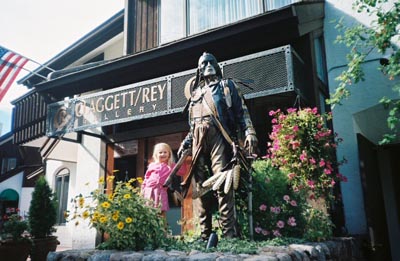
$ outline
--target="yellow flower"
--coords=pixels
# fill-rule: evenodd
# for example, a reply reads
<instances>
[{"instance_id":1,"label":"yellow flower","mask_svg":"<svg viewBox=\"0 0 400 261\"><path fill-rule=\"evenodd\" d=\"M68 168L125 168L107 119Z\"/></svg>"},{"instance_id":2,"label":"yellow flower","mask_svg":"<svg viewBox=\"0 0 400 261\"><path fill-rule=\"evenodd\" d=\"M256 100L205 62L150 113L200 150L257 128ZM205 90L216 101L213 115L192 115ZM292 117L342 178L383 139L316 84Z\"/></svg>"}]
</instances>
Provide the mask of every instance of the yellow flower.
<instances>
[{"instance_id":1,"label":"yellow flower","mask_svg":"<svg viewBox=\"0 0 400 261\"><path fill-rule=\"evenodd\" d=\"M89 217L89 211L87 210L83 212L83 218L85 219Z\"/></svg>"},{"instance_id":2,"label":"yellow flower","mask_svg":"<svg viewBox=\"0 0 400 261\"><path fill-rule=\"evenodd\" d=\"M126 183L132 183L136 181L136 178L132 178Z\"/></svg>"},{"instance_id":3,"label":"yellow flower","mask_svg":"<svg viewBox=\"0 0 400 261\"><path fill-rule=\"evenodd\" d=\"M121 230L124 228L124 223L121 221L120 221L117 226L118 229Z\"/></svg>"},{"instance_id":4,"label":"yellow flower","mask_svg":"<svg viewBox=\"0 0 400 261\"><path fill-rule=\"evenodd\" d=\"M100 217L100 213L96 211L96 212L93 213L93 217L97 219L98 218Z\"/></svg>"},{"instance_id":5,"label":"yellow flower","mask_svg":"<svg viewBox=\"0 0 400 261\"><path fill-rule=\"evenodd\" d=\"M107 182L112 182L115 178L115 176L107 176Z\"/></svg>"},{"instance_id":6,"label":"yellow flower","mask_svg":"<svg viewBox=\"0 0 400 261\"><path fill-rule=\"evenodd\" d=\"M134 220L130 217L127 217L125 220L126 223L128 224L132 222Z\"/></svg>"},{"instance_id":7,"label":"yellow flower","mask_svg":"<svg viewBox=\"0 0 400 261\"><path fill-rule=\"evenodd\" d=\"M101 222L99 223L103 223L107 222L107 217L103 216L102 216L99 221Z\"/></svg>"},{"instance_id":8,"label":"yellow flower","mask_svg":"<svg viewBox=\"0 0 400 261\"><path fill-rule=\"evenodd\" d=\"M128 199L132 197L131 196L130 194L126 194L122 197L124 197L124 199Z\"/></svg>"},{"instance_id":9,"label":"yellow flower","mask_svg":"<svg viewBox=\"0 0 400 261\"><path fill-rule=\"evenodd\" d=\"M111 202L113 200L115 195L113 194L109 194L108 198Z\"/></svg>"},{"instance_id":10,"label":"yellow flower","mask_svg":"<svg viewBox=\"0 0 400 261\"><path fill-rule=\"evenodd\" d=\"M143 178L142 177L138 177L137 180L140 184L143 183Z\"/></svg>"},{"instance_id":11,"label":"yellow flower","mask_svg":"<svg viewBox=\"0 0 400 261\"><path fill-rule=\"evenodd\" d=\"M104 208L108 208L112 205L108 202L106 201L104 202L100 205Z\"/></svg>"},{"instance_id":12,"label":"yellow flower","mask_svg":"<svg viewBox=\"0 0 400 261\"><path fill-rule=\"evenodd\" d=\"M64 211L64 218L68 218L69 217L69 213L66 211Z\"/></svg>"},{"instance_id":13,"label":"yellow flower","mask_svg":"<svg viewBox=\"0 0 400 261\"><path fill-rule=\"evenodd\" d=\"M79 207L82 208L84 204L85 200L84 197L80 196L79 199Z\"/></svg>"},{"instance_id":14,"label":"yellow flower","mask_svg":"<svg viewBox=\"0 0 400 261\"><path fill-rule=\"evenodd\" d=\"M117 221L119 217L119 211L117 211L112 215L112 219L115 221Z\"/></svg>"},{"instance_id":15,"label":"yellow flower","mask_svg":"<svg viewBox=\"0 0 400 261\"><path fill-rule=\"evenodd\" d=\"M98 183L103 184L104 182L104 177L100 177Z\"/></svg>"}]
</instances>

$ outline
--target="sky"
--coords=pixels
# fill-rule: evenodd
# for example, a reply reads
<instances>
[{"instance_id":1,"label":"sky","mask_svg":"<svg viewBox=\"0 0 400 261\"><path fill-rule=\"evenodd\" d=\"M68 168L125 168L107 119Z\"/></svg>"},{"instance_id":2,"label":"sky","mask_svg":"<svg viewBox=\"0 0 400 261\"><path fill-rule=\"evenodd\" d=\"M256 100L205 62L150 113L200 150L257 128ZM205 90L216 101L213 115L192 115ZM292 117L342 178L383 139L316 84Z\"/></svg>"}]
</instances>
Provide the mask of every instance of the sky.
<instances>
[{"instance_id":1,"label":"sky","mask_svg":"<svg viewBox=\"0 0 400 261\"><path fill-rule=\"evenodd\" d=\"M48 61L117 13L124 8L125 0L13 0L9 0L2 3L0 11L0 45L6 48L35 61L42 64ZM29 73L22 69L14 83L4 98L0 103L0 137L11 130L11 120L12 106L11 102L27 92L27 88L17 84L17 81ZM40 66L33 62L28 62L24 68L32 70Z\"/></svg>"}]
</instances>

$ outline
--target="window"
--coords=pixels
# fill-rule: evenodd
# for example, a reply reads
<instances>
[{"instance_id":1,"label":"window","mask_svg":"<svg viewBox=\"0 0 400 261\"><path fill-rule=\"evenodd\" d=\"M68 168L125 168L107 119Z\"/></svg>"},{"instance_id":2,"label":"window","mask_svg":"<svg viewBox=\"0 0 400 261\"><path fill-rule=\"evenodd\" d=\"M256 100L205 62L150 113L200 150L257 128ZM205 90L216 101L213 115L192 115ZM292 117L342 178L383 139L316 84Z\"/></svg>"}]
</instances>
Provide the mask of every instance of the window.
<instances>
[{"instance_id":1,"label":"window","mask_svg":"<svg viewBox=\"0 0 400 261\"><path fill-rule=\"evenodd\" d=\"M69 169L65 168L59 171L56 175L55 180L55 189L58 202L57 223L60 224L65 224L66 222L65 218L64 213L67 209L68 199L68 195L69 183L70 173Z\"/></svg>"},{"instance_id":2,"label":"window","mask_svg":"<svg viewBox=\"0 0 400 261\"><path fill-rule=\"evenodd\" d=\"M167 1L160 1L160 43L162 44L204 31L213 28L231 23L249 17L259 14L263 12L263 0L184 0L171 0Z\"/></svg>"},{"instance_id":3,"label":"window","mask_svg":"<svg viewBox=\"0 0 400 261\"><path fill-rule=\"evenodd\" d=\"M296 2L299 2L299 0L265 0L265 4L266 8L265 9L269 11L270 10L277 9Z\"/></svg>"},{"instance_id":4,"label":"window","mask_svg":"<svg viewBox=\"0 0 400 261\"><path fill-rule=\"evenodd\" d=\"M185 21L186 3L185 5L186 0L170 0L166 1L161 1L160 24L160 28L161 32L160 37L160 43L164 43L173 41L182 38L186 36L186 25Z\"/></svg>"},{"instance_id":5,"label":"window","mask_svg":"<svg viewBox=\"0 0 400 261\"><path fill-rule=\"evenodd\" d=\"M268 11L286 6L300 1L298 0L173 0L163 1L159 0L160 10L160 34L159 38L161 44L167 43L176 40L214 28L238 21L243 19L263 13L266 9Z\"/></svg>"},{"instance_id":6,"label":"window","mask_svg":"<svg viewBox=\"0 0 400 261\"><path fill-rule=\"evenodd\" d=\"M261 0L222 0L218 1L212 0L189 0L188 10L189 8L189 34L191 35L213 28L221 26L238 21L242 19L262 13L263 9Z\"/></svg>"},{"instance_id":7,"label":"window","mask_svg":"<svg viewBox=\"0 0 400 261\"><path fill-rule=\"evenodd\" d=\"M17 163L17 159L15 158L4 158L2 159L1 168L1 174L3 174L7 172L16 168Z\"/></svg>"},{"instance_id":8,"label":"window","mask_svg":"<svg viewBox=\"0 0 400 261\"><path fill-rule=\"evenodd\" d=\"M314 38L314 47L316 63L316 69L318 77L324 84L327 84L327 76L326 63L326 59L324 51L324 44L322 36L321 36Z\"/></svg>"}]
</instances>

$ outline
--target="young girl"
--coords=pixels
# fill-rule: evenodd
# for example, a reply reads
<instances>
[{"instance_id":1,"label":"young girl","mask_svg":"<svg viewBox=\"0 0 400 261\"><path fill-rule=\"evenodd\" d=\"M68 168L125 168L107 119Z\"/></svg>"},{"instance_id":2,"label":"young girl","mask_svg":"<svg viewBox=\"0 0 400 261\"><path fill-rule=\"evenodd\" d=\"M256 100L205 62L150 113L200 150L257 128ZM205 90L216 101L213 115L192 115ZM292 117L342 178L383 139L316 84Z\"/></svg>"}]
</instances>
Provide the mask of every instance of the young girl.
<instances>
[{"instance_id":1,"label":"young girl","mask_svg":"<svg viewBox=\"0 0 400 261\"><path fill-rule=\"evenodd\" d=\"M168 196L167 189L162 186L170 174L175 164L173 161L171 148L168 144L164 143L159 143L154 146L153 155L153 162L150 163L144 177L144 180L141 187L144 198L153 200L155 208L161 205L161 213L164 218L166 217L166 213L169 209ZM181 167L177 174L181 176L185 174L185 168Z\"/></svg>"}]
</instances>

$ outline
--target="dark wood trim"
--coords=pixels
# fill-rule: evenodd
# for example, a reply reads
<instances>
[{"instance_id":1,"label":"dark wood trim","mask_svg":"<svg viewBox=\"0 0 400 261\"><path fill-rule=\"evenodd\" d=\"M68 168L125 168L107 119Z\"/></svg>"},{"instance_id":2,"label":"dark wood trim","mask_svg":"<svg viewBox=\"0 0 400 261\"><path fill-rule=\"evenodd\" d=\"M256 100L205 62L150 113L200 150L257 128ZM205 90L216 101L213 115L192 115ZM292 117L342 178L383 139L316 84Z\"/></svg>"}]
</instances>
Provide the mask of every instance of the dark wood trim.
<instances>
[{"instance_id":1,"label":"dark wood trim","mask_svg":"<svg viewBox=\"0 0 400 261\"><path fill-rule=\"evenodd\" d=\"M127 19L129 16L130 18L132 13L133 15L131 16L135 17L136 9L136 1L134 0L128 0L126 5L125 14L125 27L124 25L126 35L125 36L124 41L125 39L125 54L133 54L135 51L136 27L134 26L136 25L135 20L137 19Z\"/></svg>"}]
</instances>

